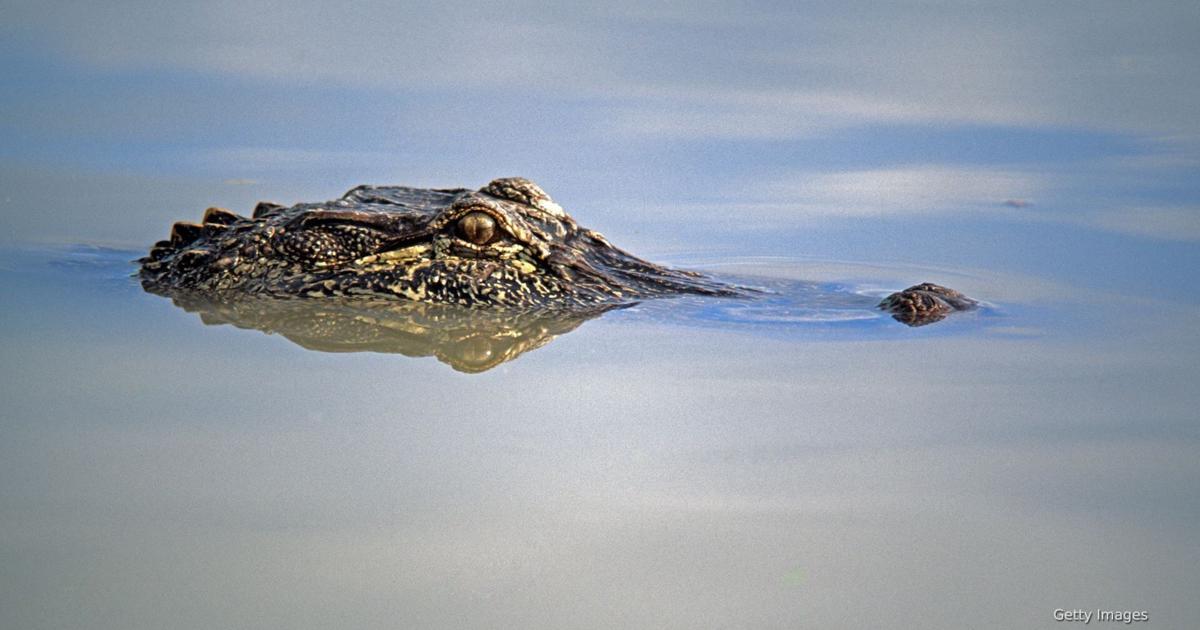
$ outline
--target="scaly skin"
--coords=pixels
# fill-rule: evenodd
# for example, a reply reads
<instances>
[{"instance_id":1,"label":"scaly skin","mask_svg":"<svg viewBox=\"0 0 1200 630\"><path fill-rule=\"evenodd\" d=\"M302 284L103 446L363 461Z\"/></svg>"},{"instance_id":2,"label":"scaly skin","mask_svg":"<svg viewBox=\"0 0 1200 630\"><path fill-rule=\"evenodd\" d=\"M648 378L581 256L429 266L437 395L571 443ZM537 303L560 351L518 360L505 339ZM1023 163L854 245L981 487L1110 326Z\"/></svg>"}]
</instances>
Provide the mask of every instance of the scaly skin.
<instances>
[{"instance_id":1,"label":"scaly skin","mask_svg":"<svg viewBox=\"0 0 1200 630\"><path fill-rule=\"evenodd\" d=\"M218 208L209 208L201 224L175 223L169 240L159 241L141 261L140 278L145 289L156 294L203 296L224 299L252 296L397 300L475 308L590 312L647 298L689 294L723 297L749 297L757 291L723 283L694 272L667 268L636 257L610 244L600 233L581 227L535 183L521 177L494 180L479 190L359 186L335 201L284 206L261 202L249 218ZM887 297L879 306L910 327L939 321L952 311L972 309L977 303L956 292L926 282Z\"/></svg>"},{"instance_id":2,"label":"scaly skin","mask_svg":"<svg viewBox=\"0 0 1200 630\"><path fill-rule=\"evenodd\" d=\"M978 306L978 302L956 291L931 283L926 282L908 288L904 290L890 295L880 302L879 308L890 312L895 320L913 327L926 325L940 321L953 312L973 310Z\"/></svg>"},{"instance_id":3,"label":"scaly skin","mask_svg":"<svg viewBox=\"0 0 1200 630\"><path fill-rule=\"evenodd\" d=\"M745 295L747 291L694 273L662 267L633 256L611 245L601 234L577 225L537 184L521 178L497 179L478 191L359 186L336 201L287 207L260 203L250 219L216 207L205 213L203 224L176 223L169 241L160 241L141 262L140 276L147 291L163 294L185 291L219 295L242 294L288 297L352 297L394 299L478 307L575 309L631 302L643 298L682 294L722 296Z\"/></svg>"}]
</instances>

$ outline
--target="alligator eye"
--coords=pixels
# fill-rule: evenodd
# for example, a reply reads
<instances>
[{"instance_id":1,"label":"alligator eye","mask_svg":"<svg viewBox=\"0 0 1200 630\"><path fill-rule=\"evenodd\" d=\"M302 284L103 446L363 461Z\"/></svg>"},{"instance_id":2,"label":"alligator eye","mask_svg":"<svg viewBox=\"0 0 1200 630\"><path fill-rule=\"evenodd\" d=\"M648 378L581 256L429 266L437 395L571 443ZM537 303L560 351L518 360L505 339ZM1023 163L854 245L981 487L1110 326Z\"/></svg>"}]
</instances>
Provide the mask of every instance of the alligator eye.
<instances>
[{"instance_id":1,"label":"alligator eye","mask_svg":"<svg viewBox=\"0 0 1200 630\"><path fill-rule=\"evenodd\" d=\"M484 245L490 242L496 236L496 220L488 214L483 212L471 212L459 219L457 226L460 236L466 240L477 245Z\"/></svg>"}]
</instances>

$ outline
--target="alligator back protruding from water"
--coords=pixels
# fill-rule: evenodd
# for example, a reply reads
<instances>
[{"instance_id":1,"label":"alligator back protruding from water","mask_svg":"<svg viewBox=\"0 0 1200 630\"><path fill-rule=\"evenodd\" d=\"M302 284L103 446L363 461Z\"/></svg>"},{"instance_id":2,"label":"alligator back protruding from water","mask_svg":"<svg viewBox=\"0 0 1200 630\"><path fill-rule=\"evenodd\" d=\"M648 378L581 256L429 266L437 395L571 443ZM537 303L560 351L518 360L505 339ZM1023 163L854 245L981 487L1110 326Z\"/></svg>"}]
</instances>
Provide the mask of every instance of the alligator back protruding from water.
<instances>
[{"instance_id":1,"label":"alligator back protruding from water","mask_svg":"<svg viewBox=\"0 0 1200 630\"><path fill-rule=\"evenodd\" d=\"M523 178L496 179L480 190L361 186L330 202L301 204L289 207L261 202L249 218L218 208L209 208L201 223L176 223L168 240L158 242L140 262L142 286L154 293L198 292L217 295L242 294L288 297L341 297L390 298L442 304L515 308L585 308L678 294L722 296L745 295L749 290L720 282L694 272L672 269L640 259L610 244L600 233L582 227L537 185Z\"/></svg>"},{"instance_id":2,"label":"alligator back protruding from water","mask_svg":"<svg viewBox=\"0 0 1200 630\"><path fill-rule=\"evenodd\" d=\"M253 296L402 300L455 306L586 311L652 298L691 294L718 297L755 296L756 290L718 281L699 273L654 264L614 247L601 233L582 227L536 184L524 178L502 178L479 189L425 189L395 186L358 186L334 201L286 206L262 202L248 218L220 208L208 208L200 223L176 222L168 239L158 242L140 262L140 277L146 290L162 295ZM914 327L938 321L953 311L971 309L976 302L951 290L925 283L890 296L879 305L901 322Z\"/></svg>"},{"instance_id":3,"label":"alligator back protruding from water","mask_svg":"<svg viewBox=\"0 0 1200 630\"><path fill-rule=\"evenodd\" d=\"M979 302L956 291L933 283L925 282L887 296L879 303L878 308L890 312L894 319L909 326L921 326L941 321L954 312L974 310L979 306Z\"/></svg>"}]
</instances>

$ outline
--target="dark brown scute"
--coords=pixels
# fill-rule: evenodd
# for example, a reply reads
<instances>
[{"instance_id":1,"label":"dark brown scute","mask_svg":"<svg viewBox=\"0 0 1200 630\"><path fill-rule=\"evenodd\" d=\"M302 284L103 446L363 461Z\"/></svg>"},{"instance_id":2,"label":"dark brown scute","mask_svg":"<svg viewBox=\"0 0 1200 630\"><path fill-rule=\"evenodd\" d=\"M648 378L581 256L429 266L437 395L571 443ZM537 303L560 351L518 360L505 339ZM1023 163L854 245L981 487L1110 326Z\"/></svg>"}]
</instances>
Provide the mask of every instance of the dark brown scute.
<instances>
[{"instance_id":1,"label":"dark brown scute","mask_svg":"<svg viewBox=\"0 0 1200 630\"><path fill-rule=\"evenodd\" d=\"M238 221L241 217L226 209L217 207L210 207L205 212L203 216L203 224L229 225Z\"/></svg>"},{"instance_id":2,"label":"dark brown scute","mask_svg":"<svg viewBox=\"0 0 1200 630\"><path fill-rule=\"evenodd\" d=\"M189 244L199 238L202 233L202 226L198 224L186 222L178 222L173 225L170 237L171 243L176 246Z\"/></svg>"},{"instance_id":3,"label":"dark brown scute","mask_svg":"<svg viewBox=\"0 0 1200 630\"><path fill-rule=\"evenodd\" d=\"M285 208L282 205L270 202L266 202L264 201L257 204L252 214L253 218L259 218L269 213Z\"/></svg>"},{"instance_id":4,"label":"dark brown scute","mask_svg":"<svg viewBox=\"0 0 1200 630\"><path fill-rule=\"evenodd\" d=\"M206 263L211 260L214 254L210 251L205 249L190 249L179 252L174 259L175 266L182 269L188 269L196 267Z\"/></svg>"}]
</instances>

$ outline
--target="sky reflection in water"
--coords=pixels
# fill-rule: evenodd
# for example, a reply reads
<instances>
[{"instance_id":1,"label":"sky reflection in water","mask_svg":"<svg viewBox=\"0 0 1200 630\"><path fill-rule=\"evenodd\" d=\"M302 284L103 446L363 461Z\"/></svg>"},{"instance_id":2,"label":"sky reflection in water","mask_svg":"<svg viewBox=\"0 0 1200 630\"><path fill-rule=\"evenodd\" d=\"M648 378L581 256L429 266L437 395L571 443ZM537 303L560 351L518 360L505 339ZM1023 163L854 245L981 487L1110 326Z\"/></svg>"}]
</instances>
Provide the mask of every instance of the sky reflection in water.
<instances>
[{"instance_id":1,"label":"sky reflection in water","mask_svg":"<svg viewBox=\"0 0 1200 630\"><path fill-rule=\"evenodd\" d=\"M1064 601L1131 601L1167 620L1190 619L1196 560L1192 526L1197 516L1193 367L1197 345L1195 307L1069 293L984 277L1002 297L995 314L910 330L883 317L845 329L822 322L724 322L709 308L672 309L666 301L613 312L482 374L461 374L433 361L386 354L313 352L274 335L213 325L140 290L108 254L80 265L8 255L4 275L5 419L3 457L6 616L32 628L51 618L68 627L393 625L654 626L819 624L846 628L907 615L933 627L956 627L962 619L942 601L949 594L992 626L1037 625ZM816 278L822 265L793 263ZM826 265L851 279L854 267ZM784 264L762 270L783 276Z\"/></svg>"},{"instance_id":2,"label":"sky reflection in water","mask_svg":"<svg viewBox=\"0 0 1200 630\"><path fill-rule=\"evenodd\" d=\"M1052 627L1054 608L1148 609L1155 627L1187 627L1198 617L1196 356L1200 356L1200 134L1194 110L1200 99L1200 6L1186 3L796 5L608 4L592 8L369 3L355 5L122 2L55 9L9 2L0 35L0 241L0 361L0 626L26 628L397 627ZM212 204L244 212L261 198L288 203L334 198L358 183L475 187L509 174L533 178L582 222L648 259L789 283L798 299L763 310L704 302L657 302L609 313L482 373L464 374L427 357L310 351L277 334L213 325L137 288L123 265L26 243L100 243L137 251ZM853 314L871 297L928 279L989 302L988 311L913 330L879 317L813 322L840 309L814 299L838 295Z\"/></svg>"}]
</instances>

